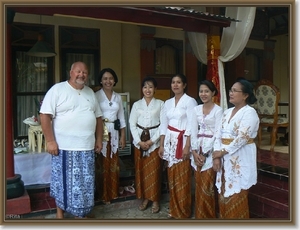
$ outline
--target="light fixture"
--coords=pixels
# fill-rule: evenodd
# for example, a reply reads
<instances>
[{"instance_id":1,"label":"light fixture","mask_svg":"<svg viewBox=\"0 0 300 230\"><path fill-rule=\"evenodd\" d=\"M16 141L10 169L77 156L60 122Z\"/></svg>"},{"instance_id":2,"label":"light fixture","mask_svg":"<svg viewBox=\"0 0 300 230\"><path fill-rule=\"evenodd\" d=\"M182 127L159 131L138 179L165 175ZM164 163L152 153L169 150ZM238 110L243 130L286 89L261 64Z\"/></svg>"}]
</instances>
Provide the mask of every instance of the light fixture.
<instances>
[{"instance_id":1,"label":"light fixture","mask_svg":"<svg viewBox=\"0 0 300 230\"><path fill-rule=\"evenodd\" d=\"M51 45L43 40L43 35L41 34L38 35L38 40L36 44L27 52L27 55L31 56L42 57L52 57L56 55L56 54L50 46Z\"/></svg>"},{"instance_id":2,"label":"light fixture","mask_svg":"<svg viewBox=\"0 0 300 230\"><path fill-rule=\"evenodd\" d=\"M56 55L56 54L48 42L44 41L44 38L42 34L40 32L38 35L38 40L36 43L26 54L30 56L41 57L52 57ZM40 22L41 20L41 15L40 17Z\"/></svg>"}]
</instances>

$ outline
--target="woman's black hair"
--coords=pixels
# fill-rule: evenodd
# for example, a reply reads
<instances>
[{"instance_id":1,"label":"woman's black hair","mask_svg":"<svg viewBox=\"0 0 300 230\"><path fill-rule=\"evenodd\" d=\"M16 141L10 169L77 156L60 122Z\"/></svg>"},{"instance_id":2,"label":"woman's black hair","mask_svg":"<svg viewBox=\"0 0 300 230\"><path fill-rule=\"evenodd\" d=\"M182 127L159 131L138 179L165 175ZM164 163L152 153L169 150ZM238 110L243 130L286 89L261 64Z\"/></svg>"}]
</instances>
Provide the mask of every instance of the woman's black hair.
<instances>
[{"instance_id":1,"label":"woman's black hair","mask_svg":"<svg viewBox=\"0 0 300 230\"><path fill-rule=\"evenodd\" d=\"M157 88L157 80L156 82L155 78L151 77L145 77L142 81L141 85L142 89L144 87L146 82L152 82L155 88Z\"/></svg>"},{"instance_id":2,"label":"woman's black hair","mask_svg":"<svg viewBox=\"0 0 300 230\"><path fill-rule=\"evenodd\" d=\"M105 68L101 70L98 76L99 76L98 78L98 82L101 87L103 86L101 82L102 82L102 78L105 73L108 72L113 76L115 82L114 85L115 87L118 81L118 78L114 70L110 68Z\"/></svg>"},{"instance_id":3,"label":"woman's black hair","mask_svg":"<svg viewBox=\"0 0 300 230\"><path fill-rule=\"evenodd\" d=\"M205 85L213 92L215 92L214 96L216 96L218 93L218 91L216 87L212 81L208 80L204 80L200 82L199 87L199 89L201 85Z\"/></svg>"},{"instance_id":4,"label":"woman's black hair","mask_svg":"<svg viewBox=\"0 0 300 230\"><path fill-rule=\"evenodd\" d=\"M180 73L178 73L172 77L171 80L171 84L174 77L179 77L183 83L184 84L186 84L186 87L184 88L184 92L188 91L187 90L187 78L184 74Z\"/></svg>"},{"instance_id":5,"label":"woman's black hair","mask_svg":"<svg viewBox=\"0 0 300 230\"><path fill-rule=\"evenodd\" d=\"M252 105L250 104L254 104L257 100L257 99L254 94L253 90L253 86L249 81L244 78L241 77L237 79L236 82L239 82L242 86L241 90L242 88L243 93L248 94L248 96L246 100L246 103Z\"/></svg>"}]
</instances>

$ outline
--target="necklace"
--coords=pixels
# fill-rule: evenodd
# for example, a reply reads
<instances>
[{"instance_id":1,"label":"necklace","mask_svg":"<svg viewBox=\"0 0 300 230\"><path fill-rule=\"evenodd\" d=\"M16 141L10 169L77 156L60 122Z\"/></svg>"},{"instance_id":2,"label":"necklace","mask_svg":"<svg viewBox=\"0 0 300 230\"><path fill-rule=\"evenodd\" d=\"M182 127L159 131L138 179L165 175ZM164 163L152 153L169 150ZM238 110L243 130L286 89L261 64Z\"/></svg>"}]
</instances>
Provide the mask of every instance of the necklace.
<instances>
[{"instance_id":1,"label":"necklace","mask_svg":"<svg viewBox=\"0 0 300 230\"><path fill-rule=\"evenodd\" d=\"M111 105L113 104L110 100L109 105L109 106L113 106Z\"/></svg>"}]
</instances>

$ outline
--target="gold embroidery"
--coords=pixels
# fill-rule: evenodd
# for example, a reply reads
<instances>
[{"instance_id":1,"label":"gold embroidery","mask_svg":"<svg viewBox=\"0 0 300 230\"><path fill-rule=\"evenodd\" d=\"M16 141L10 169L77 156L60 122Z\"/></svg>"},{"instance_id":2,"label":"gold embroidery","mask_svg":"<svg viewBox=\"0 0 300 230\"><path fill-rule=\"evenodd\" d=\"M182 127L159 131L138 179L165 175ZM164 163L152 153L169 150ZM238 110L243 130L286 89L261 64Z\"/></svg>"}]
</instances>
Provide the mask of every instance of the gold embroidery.
<instances>
[{"instance_id":1,"label":"gold embroidery","mask_svg":"<svg viewBox=\"0 0 300 230\"><path fill-rule=\"evenodd\" d=\"M228 145L235 139L231 138L222 138L222 144L227 145ZM254 143L254 139L250 138L249 140L248 138L247 144L249 144Z\"/></svg>"}]
</instances>

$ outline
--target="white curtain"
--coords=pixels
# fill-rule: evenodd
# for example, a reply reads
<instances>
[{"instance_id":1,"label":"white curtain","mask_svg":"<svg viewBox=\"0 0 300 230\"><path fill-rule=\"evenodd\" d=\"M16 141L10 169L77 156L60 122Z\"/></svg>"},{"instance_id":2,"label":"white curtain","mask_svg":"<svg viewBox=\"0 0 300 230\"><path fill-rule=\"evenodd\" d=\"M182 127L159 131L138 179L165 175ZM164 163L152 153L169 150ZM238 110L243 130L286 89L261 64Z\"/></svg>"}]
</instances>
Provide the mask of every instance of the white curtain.
<instances>
[{"instance_id":1,"label":"white curtain","mask_svg":"<svg viewBox=\"0 0 300 230\"><path fill-rule=\"evenodd\" d=\"M231 61L237 57L241 53L245 47L247 43L254 24L255 15L256 7L227 7L226 10L225 16L228 17L239 20L239 22L231 22L230 27L224 28L221 36L220 49L220 55L218 58L218 67L220 87L220 106L224 109L228 108L227 102L227 98L225 86L225 81L223 63L226 62ZM203 33L188 32L188 36L189 40L194 53L198 60L204 64L207 64L207 35Z\"/></svg>"},{"instance_id":2,"label":"white curtain","mask_svg":"<svg viewBox=\"0 0 300 230\"><path fill-rule=\"evenodd\" d=\"M47 76L47 58L29 56L24 51L17 51L16 54L16 66L14 66L16 72L16 76L14 79L16 84L17 96L16 106L17 112L16 111L17 119L17 136L27 136L28 130L28 126L22 121L29 117L36 116L37 118L39 108L38 108L34 100L41 101L43 97L43 93L47 90L48 77Z\"/></svg>"},{"instance_id":3,"label":"white curtain","mask_svg":"<svg viewBox=\"0 0 300 230\"><path fill-rule=\"evenodd\" d=\"M98 80L96 75L94 75L99 73L94 73L95 66L94 62L95 63L94 55L92 54L71 53L67 53L66 56L66 71L65 76L66 74L66 79L69 79L70 77L70 70L71 66L74 62L81 61L87 64L88 65L89 73L88 81L86 84L90 86L94 85L98 85Z\"/></svg>"},{"instance_id":4,"label":"white curtain","mask_svg":"<svg viewBox=\"0 0 300 230\"><path fill-rule=\"evenodd\" d=\"M174 48L170 46L165 45L159 48L156 48L155 54L156 52L156 74L172 74L176 73L176 53Z\"/></svg>"}]
</instances>

